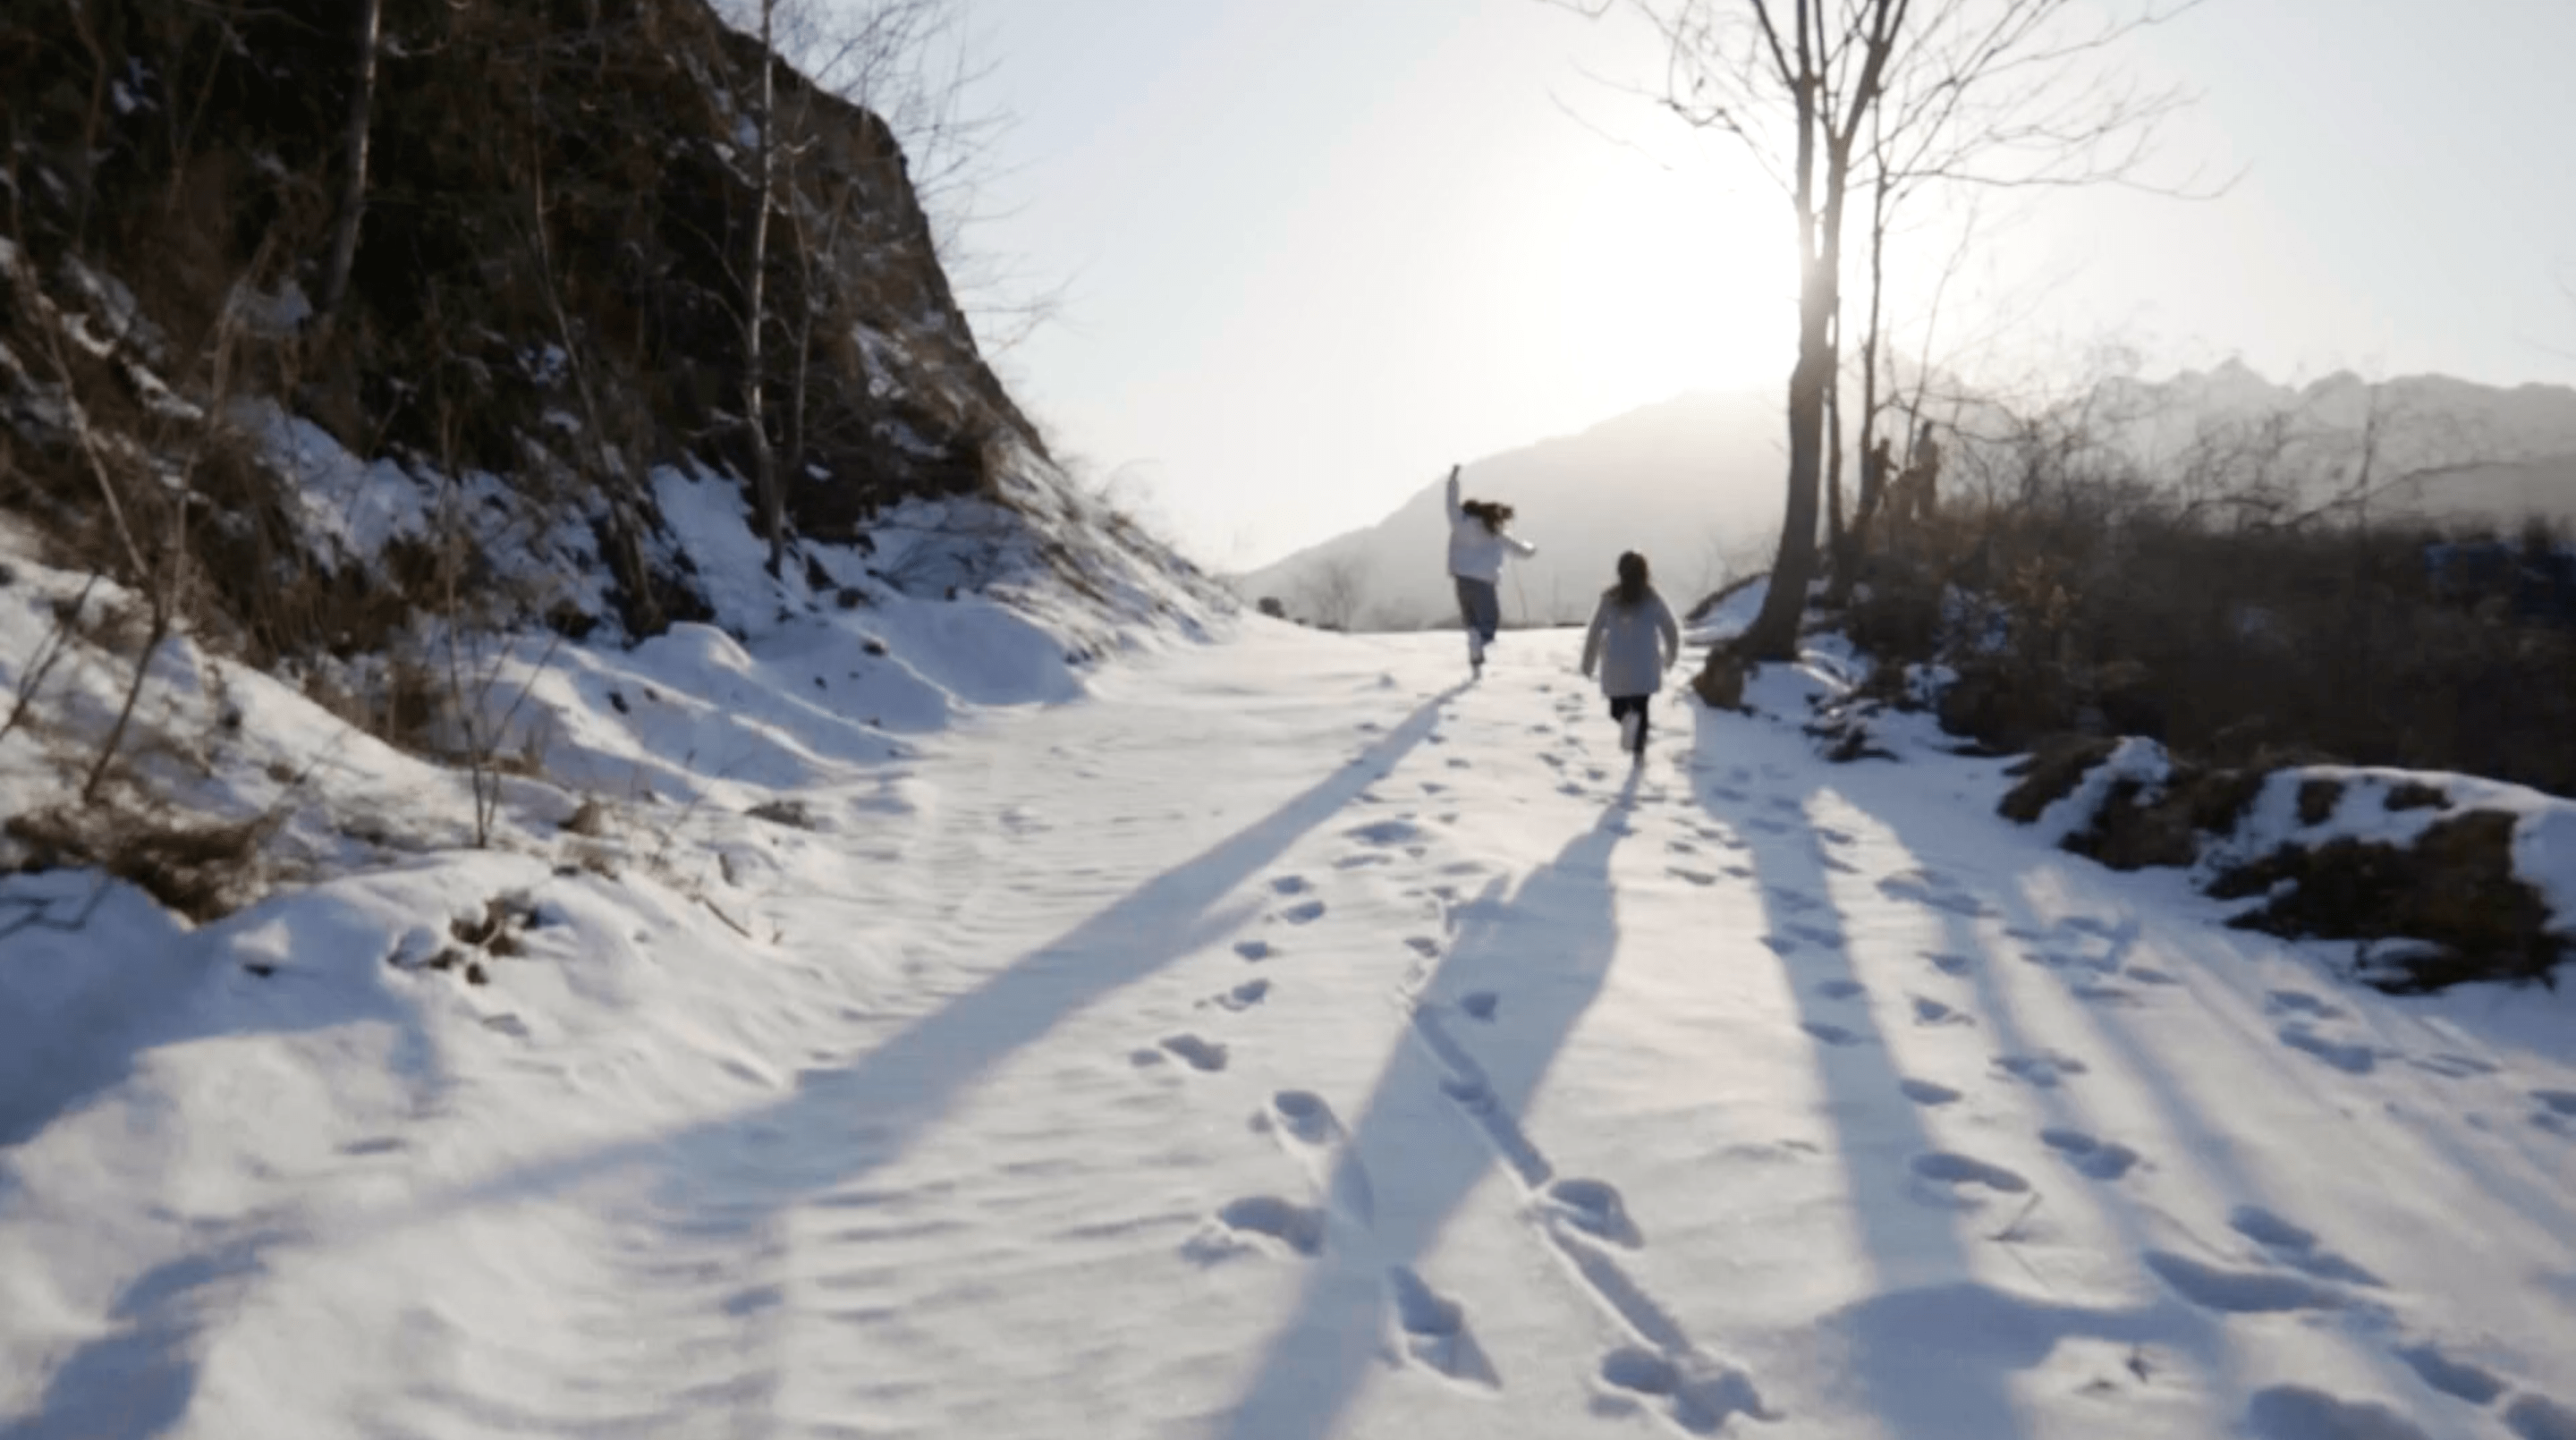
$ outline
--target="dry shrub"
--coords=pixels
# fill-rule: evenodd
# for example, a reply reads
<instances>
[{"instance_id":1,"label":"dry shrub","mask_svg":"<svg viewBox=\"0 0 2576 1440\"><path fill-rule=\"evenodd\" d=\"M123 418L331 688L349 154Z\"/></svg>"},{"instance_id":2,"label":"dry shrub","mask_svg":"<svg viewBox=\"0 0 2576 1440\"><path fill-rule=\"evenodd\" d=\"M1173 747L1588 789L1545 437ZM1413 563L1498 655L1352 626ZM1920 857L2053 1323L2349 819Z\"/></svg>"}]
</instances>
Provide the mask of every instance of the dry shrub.
<instances>
[{"instance_id":1,"label":"dry shrub","mask_svg":"<svg viewBox=\"0 0 2576 1440\"><path fill-rule=\"evenodd\" d=\"M164 906L201 924L228 915L257 898L265 883L259 851L276 822L270 817L241 822L209 822L141 812L112 804L57 805L11 817L0 830L27 849L27 870L96 867L143 890Z\"/></svg>"},{"instance_id":2,"label":"dry shrub","mask_svg":"<svg viewBox=\"0 0 2576 1440\"><path fill-rule=\"evenodd\" d=\"M2144 734L2202 762L2241 768L2296 759L2468 772L2576 795L2576 633L2480 596L2437 592L2425 555L2430 535L2344 525L2263 530L2217 528L2147 492L2104 487L2055 493L2046 503L1953 511L1916 536L1905 559L1878 558L1844 620L1855 640L1890 661L1947 661L1960 675L1940 704L1944 727L2009 754L2058 731Z\"/></svg>"},{"instance_id":3,"label":"dry shrub","mask_svg":"<svg viewBox=\"0 0 2576 1440\"><path fill-rule=\"evenodd\" d=\"M2373 983L2401 993L2427 991L2468 980L2547 981L2565 946L2549 932L2550 911L2540 896L2516 875L2512 858L2514 815L2474 811L2437 822L2410 847L2342 838L2314 847L2290 846L2219 876L2210 893L2221 898L2267 897L2262 905L2230 923L2280 936L2349 939L2401 937L2430 943L2430 950Z\"/></svg>"}]
</instances>

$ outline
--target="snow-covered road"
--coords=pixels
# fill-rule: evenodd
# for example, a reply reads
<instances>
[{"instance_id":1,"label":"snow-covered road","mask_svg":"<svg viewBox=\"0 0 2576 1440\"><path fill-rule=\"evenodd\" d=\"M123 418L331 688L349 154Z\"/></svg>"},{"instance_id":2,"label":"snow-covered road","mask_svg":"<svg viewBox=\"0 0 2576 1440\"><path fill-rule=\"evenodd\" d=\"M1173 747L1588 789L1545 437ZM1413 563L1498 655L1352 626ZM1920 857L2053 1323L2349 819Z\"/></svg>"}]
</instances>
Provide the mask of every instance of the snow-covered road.
<instances>
[{"instance_id":1,"label":"snow-covered road","mask_svg":"<svg viewBox=\"0 0 2576 1440\"><path fill-rule=\"evenodd\" d=\"M280 900L184 943L120 899L92 933L196 956L182 996L119 1034L121 1062L0 1125L0 1436L1550 1437L1661 1433L1981 1440L2140 1436L2576 1438L2575 1005L2486 989L2403 1003L2337 984L2314 952L2223 929L2177 876L2114 876L1992 816L1998 765L1910 747L1901 763L1823 764L1789 717L1712 715L1667 698L1653 755L1632 771L1564 633L1508 636L1472 687L1451 637L1331 638L1254 621L1235 639L1111 666L1082 701L989 713L803 792L817 829L703 816L704 887L501 854L445 858ZM496 897L528 918L476 986L413 963ZM1803 682L1772 671L1756 698L1787 710Z\"/></svg>"}]
</instances>

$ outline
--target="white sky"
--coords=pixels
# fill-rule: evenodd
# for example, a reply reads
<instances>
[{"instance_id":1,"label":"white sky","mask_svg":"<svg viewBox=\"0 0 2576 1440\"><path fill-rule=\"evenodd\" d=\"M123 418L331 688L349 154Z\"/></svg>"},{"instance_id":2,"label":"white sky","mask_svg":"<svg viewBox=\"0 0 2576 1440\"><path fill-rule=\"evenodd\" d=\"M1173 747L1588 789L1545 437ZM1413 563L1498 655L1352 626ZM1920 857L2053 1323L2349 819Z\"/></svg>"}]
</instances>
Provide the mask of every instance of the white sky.
<instances>
[{"instance_id":1,"label":"white sky","mask_svg":"<svg viewBox=\"0 0 2576 1440\"><path fill-rule=\"evenodd\" d=\"M1686 389L1783 382L1793 347L1787 204L1731 152L1617 88L1659 77L1658 51L1632 24L1590 22L1535 0L971 0L987 75L978 99L1013 113L971 244L1008 262L1024 285L1064 284L1061 313L996 362L1055 440L1205 562L1243 568L1378 518L1449 464L1574 430ZM2493 382L2576 380L2576 200L2562 147L2576 132L2576 4L2568 0L2214 0L2136 44L2138 69L2196 87L2204 100L2168 140L2168 172L2251 170L2224 198L2196 203L2097 191L2054 199L1985 242L1946 312L1956 334L1961 310L2003 296L2015 352L2073 359L2106 335L2141 349L2154 372L2238 355L2276 379L2440 370ZM1917 315L1951 240L1926 234L1909 255Z\"/></svg>"}]
</instances>

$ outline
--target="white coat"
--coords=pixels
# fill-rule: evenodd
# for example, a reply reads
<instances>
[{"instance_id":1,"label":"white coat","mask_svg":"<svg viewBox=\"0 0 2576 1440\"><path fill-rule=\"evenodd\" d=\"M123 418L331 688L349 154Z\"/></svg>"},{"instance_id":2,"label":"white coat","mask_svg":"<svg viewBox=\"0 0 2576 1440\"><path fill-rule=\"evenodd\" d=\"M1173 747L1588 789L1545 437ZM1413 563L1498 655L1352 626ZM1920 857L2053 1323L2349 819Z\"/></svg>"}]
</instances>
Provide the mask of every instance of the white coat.
<instances>
[{"instance_id":1,"label":"white coat","mask_svg":"<svg viewBox=\"0 0 2576 1440\"><path fill-rule=\"evenodd\" d=\"M1498 583L1508 551L1526 557L1535 555L1538 548L1506 532L1495 533L1480 518L1468 515L1461 508L1459 478L1453 469L1446 487L1446 506L1450 529L1448 556L1449 572L1454 576L1479 580L1491 584Z\"/></svg>"},{"instance_id":2,"label":"white coat","mask_svg":"<svg viewBox=\"0 0 2576 1440\"><path fill-rule=\"evenodd\" d=\"M1661 687L1663 675L1680 653L1680 637L1677 622L1664 600L1650 588L1637 606L1621 606L1615 586L1605 591L1587 634L1581 662L1582 673L1590 677L1598 666L1603 693L1613 699L1655 694Z\"/></svg>"}]
</instances>

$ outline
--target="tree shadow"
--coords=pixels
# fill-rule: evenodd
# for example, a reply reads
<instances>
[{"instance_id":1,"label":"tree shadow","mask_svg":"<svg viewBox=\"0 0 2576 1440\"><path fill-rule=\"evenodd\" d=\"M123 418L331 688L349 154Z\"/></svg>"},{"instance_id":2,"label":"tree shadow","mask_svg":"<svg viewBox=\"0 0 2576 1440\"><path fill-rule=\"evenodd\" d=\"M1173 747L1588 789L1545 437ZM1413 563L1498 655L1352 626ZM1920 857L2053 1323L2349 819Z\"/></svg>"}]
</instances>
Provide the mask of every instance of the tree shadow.
<instances>
[{"instance_id":1,"label":"tree shadow","mask_svg":"<svg viewBox=\"0 0 2576 1440\"><path fill-rule=\"evenodd\" d=\"M1914 1163L1941 1150L1904 1092L1886 1040L1868 1006L1851 1002L1863 992L1828 884L1832 862L1807 813L1815 794L1812 764L1796 766L1767 784L1745 777L1735 785L1712 778L1745 721L1705 707L1696 707L1694 791L1703 808L1741 838L1755 873L1767 932L1762 939L1784 970L1802 1027L1814 1042L1813 1059L1848 1184L1855 1232L1873 1276L1873 1294L1827 1322L1839 1325L1856 1345L1855 1366L1873 1407L1895 1436L2013 1440L2027 1430L2000 1369L1942 1351L1939 1337L1961 1334L1954 1326L1992 1321L1999 1310L2012 1311L2017 1325L2059 1333L2080 1322L2108 1326L2112 1318L2065 1310L2031 1314L1977 1280L1957 1232L1957 1213L1928 1202ZM1935 1354L1924 1356L1927 1335L1912 1328L1927 1306L1941 1312L1929 1335Z\"/></svg>"},{"instance_id":2,"label":"tree shadow","mask_svg":"<svg viewBox=\"0 0 2576 1440\"><path fill-rule=\"evenodd\" d=\"M82 1346L54 1368L34 1414L0 1430L0 1440L33 1440L76 1436L88 1440L150 1440L179 1426L195 1396L199 1365L192 1349L210 1299L203 1293L264 1270L264 1252L282 1236L266 1233L241 1236L204 1251L169 1260L137 1277L120 1294L109 1316L123 1327Z\"/></svg>"},{"instance_id":3,"label":"tree shadow","mask_svg":"<svg viewBox=\"0 0 2576 1440\"><path fill-rule=\"evenodd\" d=\"M1430 734L1463 684L1431 697L1365 751L1260 821L1125 896L1067 933L1021 958L845 1066L801 1072L792 1094L767 1106L660 1135L618 1142L523 1166L423 1199L382 1223L387 1229L466 1207L541 1199L630 1168L647 1167L661 1174L666 1200L710 1225L749 1231L804 1194L846 1183L896 1160L929 1131L974 1082L1080 1010L1221 939L1247 917L1239 910L1217 909L1227 896L1303 836L1351 804Z\"/></svg>"},{"instance_id":4,"label":"tree shadow","mask_svg":"<svg viewBox=\"0 0 2576 1440\"><path fill-rule=\"evenodd\" d=\"M1989 882L1973 889L1992 909L1931 904L1943 933L1943 967L1970 984L1978 1022L1989 1027L1998 1058L2043 1055L2030 1041L2001 969L2005 962L2033 963L2066 992L2084 1030L2116 1058L2184 1155L2164 1159L2190 1165L2229 1198L2235 1214L2270 1211L2267 1190L2240 1156L2238 1144L2179 1083L2180 1064L2158 1053L2130 1019L2135 998L2115 985L2163 987L2162 971L2131 965L2144 930L2135 917L2066 931L2054 942L2020 886ZM2231 1363L2221 1318L2185 1294L2174 1294L2155 1240L2156 1220L2210 1254L2226 1254L2123 1187L2130 1168L2159 1163L2124 1146L2117 1135L2096 1133L2076 1097L2084 1080L2017 1079L2041 1123L2040 1137L2131 1253L2157 1275L2162 1298L2143 1309L2099 1313L2119 1322L2089 1335L2132 1344L2159 1342L2187 1356L2215 1381ZM1961 845L1955 799L1923 800L1881 793L1882 785L1865 781L1835 792L1888 834L1920 865ZM2405 1394L2416 1379L2389 1348L2352 1337L2348 1350L2360 1365L2380 1376L2393 1394ZM2044 947L2022 962L1981 921L2011 941ZM1967 1416L1954 1434L1983 1434L1983 1418ZM2376 1314L2374 1303L2352 1306L2359 1316ZM2102 950L2095 958L2074 953L2092 945ZM1897 1348L1924 1346L1890 1336ZM2445 1137L2426 1137L2446 1152Z\"/></svg>"},{"instance_id":5,"label":"tree shadow","mask_svg":"<svg viewBox=\"0 0 2576 1440\"><path fill-rule=\"evenodd\" d=\"M1420 993L1412 1029L1391 1055L1342 1151L1329 1189L1342 1198L1362 1191L1375 1197L1361 1215L1345 1202L1291 1315L1277 1332L1220 1434L1232 1440L1310 1440L1330 1434L1365 1380L1382 1369L1391 1305L1401 1327L1405 1295L1419 1285L1412 1272L1472 1190L1502 1161L1532 1190L1549 1183L1554 1172L1520 1129L1521 1119L1575 1027L1601 993L1614 958L1617 930L1608 863L1625 827L1617 804L1503 900L1492 891L1462 909L1463 928ZM1484 1013L1475 1042L1459 1039L1444 1022L1448 1015ZM1368 1156L1380 1157L1376 1185L1362 1171ZM1425 1124L1441 1126L1448 1135L1424 1137ZM1623 796L1632 800L1638 781L1632 773ZM1461 1122L1480 1132L1459 1140Z\"/></svg>"}]
</instances>

